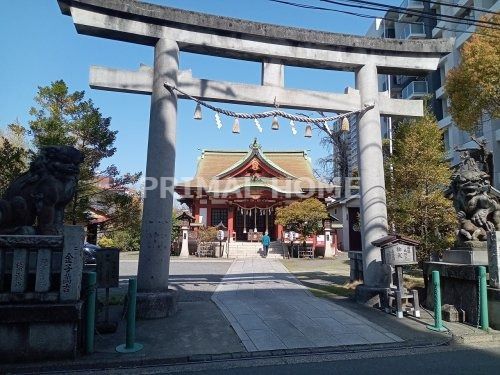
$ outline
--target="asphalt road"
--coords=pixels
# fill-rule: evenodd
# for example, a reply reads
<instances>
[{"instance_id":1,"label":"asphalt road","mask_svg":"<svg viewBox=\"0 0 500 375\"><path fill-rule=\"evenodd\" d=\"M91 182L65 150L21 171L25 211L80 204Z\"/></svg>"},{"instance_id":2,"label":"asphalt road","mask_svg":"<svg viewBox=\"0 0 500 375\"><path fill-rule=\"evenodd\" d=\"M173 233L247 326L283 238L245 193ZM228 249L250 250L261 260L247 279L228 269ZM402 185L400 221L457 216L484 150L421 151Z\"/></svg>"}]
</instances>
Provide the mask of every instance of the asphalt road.
<instances>
[{"instance_id":1,"label":"asphalt road","mask_svg":"<svg viewBox=\"0 0 500 375\"><path fill-rule=\"evenodd\" d=\"M478 351L464 351L444 353L432 353L420 355L408 355L400 357L389 357L358 360L346 360L330 362L324 362L291 364L241 368L223 370L203 371L203 375L221 375L225 374L238 375L270 374L277 375L287 375L312 374L316 375L337 374L350 375L391 373L392 374L419 375L432 373L437 374L496 374L500 365L500 349L495 354ZM184 374L199 374L199 372L187 372Z\"/></svg>"},{"instance_id":2,"label":"asphalt road","mask_svg":"<svg viewBox=\"0 0 500 375\"><path fill-rule=\"evenodd\" d=\"M385 373L390 374L418 375L427 374L492 374L497 373L500 366L500 346L479 349L462 347L433 347L421 349L403 349L383 352L379 351L337 354L312 354L308 356L294 357L278 357L205 363L177 366L162 366L138 367L131 369L123 368L119 370L108 369L105 374L170 374L174 373L192 375L260 375L264 374L283 375L308 375L337 374L348 375L373 374L380 375Z\"/></svg>"}]
</instances>

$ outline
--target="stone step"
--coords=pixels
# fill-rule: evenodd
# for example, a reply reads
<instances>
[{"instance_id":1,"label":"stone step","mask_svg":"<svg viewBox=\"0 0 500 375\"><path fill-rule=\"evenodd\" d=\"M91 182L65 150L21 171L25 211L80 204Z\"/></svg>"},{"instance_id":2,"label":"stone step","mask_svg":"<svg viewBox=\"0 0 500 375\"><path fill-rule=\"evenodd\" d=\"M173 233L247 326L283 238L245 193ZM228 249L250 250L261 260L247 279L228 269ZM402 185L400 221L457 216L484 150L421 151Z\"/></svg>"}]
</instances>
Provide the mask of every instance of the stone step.
<instances>
[{"instance_id":1,"label":"stone step","mask_svg":"<svg viewBox=\"0 0 500 375\"><path fill-rule=\"evenodd\" d=\"M262 244L256 242L252 243L246 242L234 242L229 244L229 250L230 258L237 259L262 258ZM268 253L268 258L273 259L281 259L282 257L283 251L280 243L275 242L270 245Z\"/></svg>"}]
</instances>

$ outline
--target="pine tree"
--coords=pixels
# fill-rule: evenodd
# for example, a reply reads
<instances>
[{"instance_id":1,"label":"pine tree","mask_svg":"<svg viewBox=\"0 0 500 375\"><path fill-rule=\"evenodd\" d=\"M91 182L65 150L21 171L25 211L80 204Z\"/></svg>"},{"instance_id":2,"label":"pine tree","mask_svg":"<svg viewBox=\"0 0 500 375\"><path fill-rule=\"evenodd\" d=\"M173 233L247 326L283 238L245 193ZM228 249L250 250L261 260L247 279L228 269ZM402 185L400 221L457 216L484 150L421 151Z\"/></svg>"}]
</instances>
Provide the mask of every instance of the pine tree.
<instances>
[{"instance_id":1,"label":"pine tree","mask_svg":"<svg viewBox=\"0 0 500 375\"><path fill-rule=\"evenodd\" d=\"M98 198L100 204L115 216L118 209L131 204L131 199L120 187L135 183L140 178L140 173L130 174L120 177L116 167L111 166L99 174L98 170L103 159L113 156L116 151L114 144L118 132L111 129L111 118L103 116L99 109L95 107L91 99L85 99L85 91L77 91L70 93L67 84L62 80L51 82L49 86L39 87L35 100L37 106L31 108L30 113L35 118L29 123L34 145L38 148L51 145L63 145L72 146L81 151L85 159L80 168L80 176L75 197L66 210L66 220L74 224L86 222L93 202ZM98 183L103 176L111 178L113 184L107 189L99 188Z\"/></svg>"},{"instance_id":2,"label":"pine tree","mask_svg":"<svg viewBox=\"0 0 500 375\"><path fill-rule=\"evenodd\" d=\"M26 140L26 131L23 127L16 123L7 126L7 131L0 133L0 197L11 182L28 169L30 152Z\"/></svg>"}]
</instances>

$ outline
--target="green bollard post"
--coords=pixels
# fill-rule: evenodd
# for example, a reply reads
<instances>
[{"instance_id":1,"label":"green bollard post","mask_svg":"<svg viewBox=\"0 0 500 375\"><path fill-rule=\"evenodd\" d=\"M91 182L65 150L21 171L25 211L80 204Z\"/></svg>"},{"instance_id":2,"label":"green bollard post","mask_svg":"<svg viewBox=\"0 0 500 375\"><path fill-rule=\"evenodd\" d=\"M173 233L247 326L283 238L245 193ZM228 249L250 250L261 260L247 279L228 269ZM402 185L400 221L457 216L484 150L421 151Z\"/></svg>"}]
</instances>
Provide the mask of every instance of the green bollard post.
<instances>
[{"instance_id":1,"label":"green bollard post","mask_svg":"<svg viewBox=\"0 0 500 375\"><path fill-rule=\"evenodd\" d=\"M442 322L441 299L440 282L440 278L439 271L432 271L432 282L434 290L434 316L435 322L433 326L427 324L427 328L431 330L440 332L447 331Z\"/></svg>"},{"instance_id":2,"label":"green bollard post","mask_svg":"<svg viewBox=\"0 0 500 375\"><path fill-rule=\"evenodd\" d=\"M96 272L90 272L86 273L85 272L86 278L87 297L86 310L85 340L85 348L87 354L92 354L94 351L95 318L96 302Z\"/></svg>"},{"instance_id":3,"label":"green bollard post","mask_svg":"<svg viewBox=\"0 0 500 375\"><path fill-rule=\"evenodd\" d=\"M486 270L486 266L478 266L479 278L479 305L480 323L482 330L487 331L489 330L488 301L487 300L487 289Z\"/></svg>"},{"instance_id":4,"label":"green bollard post","mask_svg":"<svg viewBox=\"0 0 500 375\"><path fill-rule=\"evenodd\" d=\"M122 353L131 353L139 351L143 348L143 344L135 343L135 330L136 308L137 281L135 278L134 278L129 278L128 299L127 317L126 336L126 343L120 345L116 347L116 351Z\"/></svg>"}]
</instances>

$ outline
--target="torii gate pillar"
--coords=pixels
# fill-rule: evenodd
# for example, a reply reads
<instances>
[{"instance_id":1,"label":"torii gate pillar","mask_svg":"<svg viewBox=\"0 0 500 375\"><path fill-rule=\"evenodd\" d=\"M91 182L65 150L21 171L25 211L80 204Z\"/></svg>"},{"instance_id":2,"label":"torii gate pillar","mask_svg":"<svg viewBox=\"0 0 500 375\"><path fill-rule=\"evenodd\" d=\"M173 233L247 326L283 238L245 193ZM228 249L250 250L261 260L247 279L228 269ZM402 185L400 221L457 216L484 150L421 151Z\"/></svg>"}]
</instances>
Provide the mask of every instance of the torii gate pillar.
<instances>
[{"instance_id":1,"label":"torii gate pillar","mask_svg":"<svg viewBox=\"0 0 500 375\"><path fill-rule=\"evenodd\" d=\"M154 50L154 65L150 115L146 173L146 180L143 215L141 234L141 249L139 257L138 276L137 317L149 319L165 317L176 311L176 293L168 288L169 266L170 256L174 177L175 173L175 152L177 109L177 99L176 94L165 89L164 85L165 81L176 88L179 63L179 50L177 42L163 38L156 43Z\"/></svg>"},{"instance_id":2,"label":"torii gate pillar","mask_svg":"<svg viewBox=\"0 0 500 375\"><path fill-rule=\"evenodd\" d=\"M383 161L381 132L380 127L379 96L378 89L377 68L375 64L367 63L356 72L356 88L360 91L361 105L375 104L373 108L360 115L358 125L358 159L359 173L361 177L360 182L361 238L362 236L364 288L357 287L357 294L367 294L368 299L358 295L358 300L368 300L371 294L371 288L375 295L378 288L387 288L390 283L390 270L385 270L381 260L380 249L372 245L372 242L387 235L388 226Z\"/></svg>"}]
</instances>

